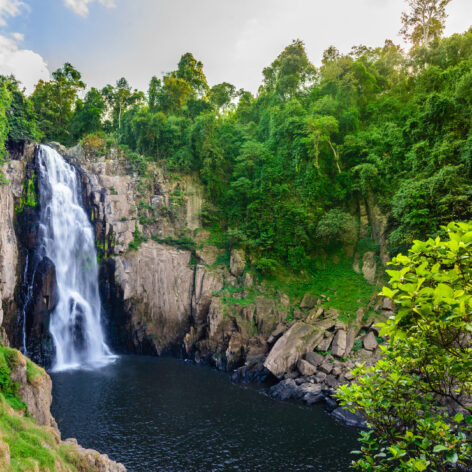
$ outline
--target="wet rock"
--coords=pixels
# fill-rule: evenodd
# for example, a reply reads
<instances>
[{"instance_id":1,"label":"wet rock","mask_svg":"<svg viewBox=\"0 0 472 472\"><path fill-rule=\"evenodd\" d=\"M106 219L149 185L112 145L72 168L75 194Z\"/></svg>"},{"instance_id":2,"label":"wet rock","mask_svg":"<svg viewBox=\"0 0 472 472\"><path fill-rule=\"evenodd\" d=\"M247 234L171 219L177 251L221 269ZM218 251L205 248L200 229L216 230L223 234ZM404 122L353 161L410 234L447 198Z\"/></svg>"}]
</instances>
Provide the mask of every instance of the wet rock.
<instances>
[{"instance_id":1,"label":"wet rock","mask_svg":"<svg viewBox=\"0 0 472 472\"><path fill-rule=\"evenodd\" d=\"M324 394L323 394L321 385L308 383L310 384L304 384L300 387L304 394L302 398L304 402L308 404L308 405L312 405L321 402L324 398Z\"/></svg>"},{"instance_id":2,"label":"wet rock","mask_svg":"<svg viewBox=\"0 0 472 472\"><path fill-rule=\"evenodd\" d=\"M325 398L326 406L328 411L331 412L337 408L338 408L339 405L338 405L337 401L332 398L328 396Z\"/></svg>"},{"instance_id":3,"label":"wet rock","mask_svg":"<svg viewBox=\"0 0 472 472\"><path fill-rule=\"evenodd\" d=\"M349 426L361 428L366 428L366 422L361 416L357 415L342 407L338 407L331 413L333 417L344 423Z\"/></svg>"},{"instance_id":4,"label":"wet rock","mask_svg":"<svg viewBox=\"0 0 472 472\"><path fill-rule=\"evenodd\" d=\"M296 382L292 379L287 379L280 382L269 389L269 394L272 398L284 401L291 399L299 395L299 391Z\"/></svg>"}]
</instances>

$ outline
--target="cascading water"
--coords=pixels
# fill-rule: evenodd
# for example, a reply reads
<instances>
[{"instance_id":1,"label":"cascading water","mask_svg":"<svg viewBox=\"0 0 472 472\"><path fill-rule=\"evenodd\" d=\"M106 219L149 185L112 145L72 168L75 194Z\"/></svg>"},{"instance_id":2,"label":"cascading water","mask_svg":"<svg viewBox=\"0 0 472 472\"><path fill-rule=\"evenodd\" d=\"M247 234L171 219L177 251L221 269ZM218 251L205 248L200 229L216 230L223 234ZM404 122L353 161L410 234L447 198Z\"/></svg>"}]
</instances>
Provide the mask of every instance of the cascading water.
<instances>
[{"instance_id":1,"label":"cascading water","mask_svg":"<svg viewBox=\"0 0 472 472\"><path fill-rule=\"evenodd\" d=\"M62 156L50 147L41 145L39 155L39 186L41 210L40 219L40 232L42 257L48 257L55 264L58 292L58 303L50 319L50 331L55 347L55 357L53 369L57 371L73 368L92 366L108 363L113 356L105 341L101 321L101 306L98 288L98 269L93 228L80 202L80 189L78 176L74 168L66 162Z\"/></svg>"}]
</instances>

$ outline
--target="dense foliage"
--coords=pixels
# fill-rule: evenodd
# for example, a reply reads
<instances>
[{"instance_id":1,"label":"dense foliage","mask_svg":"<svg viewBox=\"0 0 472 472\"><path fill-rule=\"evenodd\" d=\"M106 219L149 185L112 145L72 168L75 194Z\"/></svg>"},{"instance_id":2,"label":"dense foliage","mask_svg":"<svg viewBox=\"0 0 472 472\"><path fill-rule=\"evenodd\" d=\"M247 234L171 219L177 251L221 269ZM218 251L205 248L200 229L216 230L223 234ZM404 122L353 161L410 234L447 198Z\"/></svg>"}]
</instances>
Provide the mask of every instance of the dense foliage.
<instances>
[{"instance_id":1,"label":"dense foliage","mask_svg":"<svg viewBox=\"0 0 472 472\"><path fill-rule=\"evenodd\" d=\"M375 200L390 217L390 250L394 253L404 249L420 236L440 234L440 227L452 220L466 220L472 217L471 199L472 163L472 30L441 40L446 0L410 0L411 11L404 18L405 31L415 44L408 55L390 41L380 48L354 47L349 54L343 55L333 47L324 52L321 68L317 69L309 62L302 41L293 41L263 73L263 82L256 97L225 82L209 87L202 64L189 53L182 57L176 69L160 78L152 77L147 94L132 89L124 77L100 91L92 87L86 94L80 73L68 64L54 73L51 81L40 81L31 97L27 99L16 90L11 106L11 93L4 84L0 108L21 109L20 118L0 128L0 134L10 128L10 140L44 137L70 145L89 137L115 142L129 150L135 170L140 171L146 161L157 161L170 169L198 173L205 186L208 199L204 215L207 225L217 224L248 252L253 260L271 268L281 264L298 270L310 265L308 260L335 241L347 244L356 238L357 222L348 215L356 215L358 202L364 199ZM433 12L428 24L420 21L425 5Z\"/></svg>"},{"instance_id":2,"label":"dense foliage","mask_svg":"<svg viewBox=\"0 0 472 472\"><path fill-rule=\"evenodd\" d=\"M398 255L391 264L398 269L389 271L391 288L383 288L383 294L393 300L399 311L383 327L381 335L389 337L390 342L384 349L384 357L372 368L360 366L353 372L358 378L356 383L349 387L341 387L340 396L344 404L354 411L362 411L366 416L371 430L362 433L361 459L354 463L355 469L370 471L421 471L426 470L445 471L458 464L472 466L472 341L472 223L450 223L446 229L448 239L430 239L425 242L415 241L407 256Z\"/></svg>"}]
</instances>

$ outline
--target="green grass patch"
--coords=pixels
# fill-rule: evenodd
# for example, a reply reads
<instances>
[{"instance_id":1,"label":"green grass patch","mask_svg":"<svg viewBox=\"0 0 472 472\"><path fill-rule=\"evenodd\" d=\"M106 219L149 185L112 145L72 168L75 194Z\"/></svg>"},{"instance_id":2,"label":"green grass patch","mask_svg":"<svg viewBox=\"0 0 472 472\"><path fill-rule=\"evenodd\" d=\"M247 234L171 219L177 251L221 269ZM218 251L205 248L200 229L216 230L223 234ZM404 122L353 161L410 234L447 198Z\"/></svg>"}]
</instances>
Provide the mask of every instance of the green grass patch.
<instances>
[{"instance_id":1,"label":"green grass patch","mask_svg":"<svg viewBox=\"0 0 472 472\"><path fill-rule=\"evenodd\" d=\"M353 270L351 261L343 258L337 263L327 260L324 264L320 261L313 261L310 273L304 277L298 276L286 270L280 270L276 278L266 278L267 285L272 287L275 291L279 290L289 296L291 300L301 299L305 293L310 293L319 297L323 294L322 303L323 308L335 308L341 311L341 321L349 323L355 320L356 312L359 307L365 307L379 288L366 281L362 275L358 274Z\"/></svg>"}]
</instances>

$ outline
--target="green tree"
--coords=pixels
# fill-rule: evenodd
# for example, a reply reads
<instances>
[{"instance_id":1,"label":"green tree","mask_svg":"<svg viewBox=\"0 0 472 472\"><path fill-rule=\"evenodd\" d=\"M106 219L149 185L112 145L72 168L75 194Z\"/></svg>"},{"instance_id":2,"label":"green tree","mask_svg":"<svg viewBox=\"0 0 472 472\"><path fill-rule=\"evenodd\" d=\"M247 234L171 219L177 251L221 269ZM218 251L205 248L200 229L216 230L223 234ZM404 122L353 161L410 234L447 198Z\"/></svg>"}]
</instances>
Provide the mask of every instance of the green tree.
<instances>
[{"instance_id":1,"label":"green tree","mask_svg":"<svg viewBox=\"0 0 472 472\"><path fill-rule=\"evenodd\" d=\"M4 157L6 153L5 147L5 143L7 139L9 130L8 120L7 115L7 110L9 109L11 102L11 97L9 91L8 91L6 82L0 81L0 185L4 184L5 180L2 172L1 171L1 167L4 162Z\"/></svg>"},{"instance_id":2,"label":"green tree","mask_svg":"<svg viewBox=\"0 0 472 472\"><path fill-rule=\"evenodd\" d=\"M107 102L111 110L114 125L117 130L121 132L122 119L123 115L128 108L144 99L144 94L136 90L133 91L126 78L122 77L117 81L115 86L108 85L102 90L102 94Z\"/></svg>"},{"instance_id":3,"label":"green tree","mask_svg":"<svg viewBox=\"0 0 472 472\"><path fill-rule=\"evenodd\" d=\"M70 128L73 135L76 139L88 134L95 133L102 130L102 122L106 108L105 100L100 91L94 88L93 88L87 92L84 100L78 99L76 102L73 116L71 120Z\"/></svg>"},{"instance_id":4,"label":"green tree","mask_svg":"<svg viewBox=\"0 0 472 472\"><path fill-rule=\"evenodd\" d=\"M402 28L400 32L406 40L410 41L416 46L429 46L432 41L439 38L444 30L447 16L446 9L451 0L406 0L409 7L409 11L402 14Z\"/></svg>"},{"instance_id":5,"label":"green tree","mask_svg":"<svg viewBox=\"0 0 472 472\"><path fill-rule=\"evenodd\" d=\"M69 131L69 126L73 113L73 106L77 98L78 91L85 88L85 84L81 81L81 74L70 63L66 63L63 67L52 73L53 80L49 81L39 81L31 97L35 111L38 117L39 127L47 139L52 140L57 140L65 144L69 144L73 141Z\"/></svg>"},{"instance_id":6,"label":"green tree","mask_svg":"<svg viewBox=\"0 0 472 472\"><path fill-rule=\"evenodd\" d=\"M224 115L230 106L233 100L237 94L235 86L226 82L219 84L212 87L209 92L209 100L214 106L218 112Z\"/></svg>"},{"instance_id":7,"label":"green tree","mask_svg":"<svg viewBox=\"0 0 472 472\"><path fill-rule=\"evenodd\" d=\"M34 111L32 102L24 94L20 89L18 83L14 77L8 77L0 76L0 82L5 83L11 99L11 102L6 114L8 122L8 140L10 143L21 144L27 141L33 141L41 139L42 136L37 126L37 117Z\"/></svg>"},{"instance_id":8,"label":"green tree","mask_svg":"<svg viewBox=\"0 0 472 472\"><path fill-rule=\"evenodd\" d=\"M425 242L415 241L407 256L399 255L391 263L397 270L389 270L391 288L384 287L383 295L393 300L398 308L398 313L383 325L381 335L390 339L383 351L383 358L373 367L368 368L361 366L353 371L358 380L351 387L341 386L339 396L343 404L353 411L362 412L367 419L370 430L361 434L361 459L353 463L355 469L370 471L422 471L426 470L445 471L459 464L471 467L472 447L470 440L472 432L472 341L472 223L451 223L444 229L449 239L430 239Z\"/></svg>"}]
</instances>

